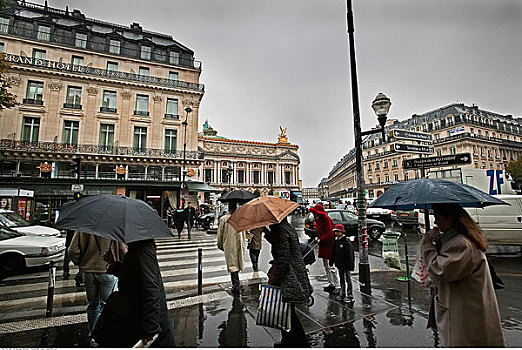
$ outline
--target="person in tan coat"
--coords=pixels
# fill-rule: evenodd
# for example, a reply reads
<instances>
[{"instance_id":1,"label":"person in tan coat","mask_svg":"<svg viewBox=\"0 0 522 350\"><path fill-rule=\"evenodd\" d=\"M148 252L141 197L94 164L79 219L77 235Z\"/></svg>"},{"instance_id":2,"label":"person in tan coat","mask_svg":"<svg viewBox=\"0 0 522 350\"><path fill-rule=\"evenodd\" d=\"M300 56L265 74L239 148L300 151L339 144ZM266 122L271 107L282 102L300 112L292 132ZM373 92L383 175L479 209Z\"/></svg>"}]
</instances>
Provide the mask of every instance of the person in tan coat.
<instances>
[{"instance_id":1,"label":"person in tan coat","mask_svg":"<svg viewBox=\"0 0 522 350\"><path fill-rule=\"evenodd\" d=\"M504 347L504 342L498 305L485 253L488 247L484 234L480 228L459 204L433 204L435 223L438 227L428 233L422 247L422 251L429 274L434 283L435 289L434 298L430 307L430 315L428 325L435 323L441 337L441 342L444 347Z\"/></svg>"},{"instance_id":2,"label":"person in tan coat","mask_svg":"<svg viewBox=\"0 0 522 350\"><path fill-rule=\"evenodd\" d=\"M116 288L117 280L116 276L107 273L107 264L103 256L110 251L115 261L122 261L124 256L127 251L127 246L123 243L94 235L76 231L73 236L71 243L68 249L68 253L72 262L80 267L82 272L86 292L87 306L87 314L89 330L88 334L90 345L93 345L92 334L96 322L104 307L109 296Z\"/></svg>"}]
</instances>

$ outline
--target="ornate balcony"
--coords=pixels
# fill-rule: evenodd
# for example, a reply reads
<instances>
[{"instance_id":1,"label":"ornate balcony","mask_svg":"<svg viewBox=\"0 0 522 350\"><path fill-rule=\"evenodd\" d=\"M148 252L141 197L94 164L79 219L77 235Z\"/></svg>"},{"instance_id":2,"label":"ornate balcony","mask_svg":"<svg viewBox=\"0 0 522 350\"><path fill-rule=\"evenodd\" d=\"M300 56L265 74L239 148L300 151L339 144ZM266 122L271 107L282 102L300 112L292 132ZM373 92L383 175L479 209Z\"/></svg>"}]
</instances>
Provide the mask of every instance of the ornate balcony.
<instances>
[{"instance_id":1,"label":"ornate balcony","mask_svg":"<svg viewBox=\"0 0 522 350\"><path fill-rule=\"evenodd\" d=\"M34 99L24 98L23 100L23 104L37 105L41 106L45 105L44 104L43 100L39 99Z\"/></svg>"},{"instance_id":2,"label":"ornate balcony","mask_svg":"<svg viewBox=\"0 0 522 350\"><path fill-rule=\"evenodd\" d=\"M76 145L52 142L38 142L20 141L5 139L0 140L0 151L24 151L48 153L91 154L122 156L156 157L182 160L184 157L183 151L173 151L161 149L144 148L138 149L131 147L112 146L86 145ZM185 156L186 160L198 160L203 159L203 153L192 151L186 151Z\"/></svg>"},{"instance_id":3,"label":"ornate balcony","mask_svg":"<svg viewBox=\"0 0 522 350\"><path fill-rule=\"evenodd\" d=\"M63 106L63 108L76 109L82 110L80 109L82 109L82 105L81 104L69 103L64 103Z\"/></svg>"},{"instance_id":4,"label":"ornate balcony","mask_svg":"<svg viewBox=\"0 0 522 350\"><path fill-rule=\"evenodd\" d=\"M177 114L170 114L166 113L165 115L164 113L164 117L165 119L174 120L179 120L179 115Z\"/></svg>"},{"instance_id":5,"label":"ornate balcony","mask_svg":"<svg viewBox=\"0 0 522 350\"><path fill-rule=\"evenodd\" d=\"M100 112L109 113L117 113L117 109L115 108L105 107L101 106L103 107L100 107Z\"/></svg>"},{"instance_id":6,"label":"ornate balcony","mask_svg":"<svg viewBox=\"0 0 522 350\"><path fill-rule=\"evenodd\" d=\"M147 111L141 111L135 110L134 113L135 116L140 116L147 117L149 116L149 112Z\"/></svg>"}]
</instances>

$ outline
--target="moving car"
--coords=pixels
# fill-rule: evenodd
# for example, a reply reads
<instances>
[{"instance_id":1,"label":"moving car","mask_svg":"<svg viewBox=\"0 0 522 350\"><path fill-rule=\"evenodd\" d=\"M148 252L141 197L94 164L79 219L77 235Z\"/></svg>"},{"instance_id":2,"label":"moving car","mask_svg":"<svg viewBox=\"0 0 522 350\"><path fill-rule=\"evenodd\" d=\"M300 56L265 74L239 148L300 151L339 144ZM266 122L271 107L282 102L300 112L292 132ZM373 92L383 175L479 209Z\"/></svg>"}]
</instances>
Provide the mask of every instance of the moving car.
<instances>
[{"instance_id":1,"label":"moving car","mask_svg":"<svg viewBox=\"0 0 522 350\"><path fill-rule=\"evenodd\" d=\"M0 278L22 273L28 267L32 267L44 265L52 261L56 261L65 255L65 239L60 237L50 236L33 236L4 227L0 227Z\"/></svg>"},{"instance_id":2,"label":"moving car","mask_svg":"<svg viewBox=\"0 0 522 350\"><path fill-rule=\"evenodd\" d=\"M326 213L332 220L334 224L343 224L348 236L358 236L358 219L357 215L347 210L335 209L325 209ZM385 232L386 228L384 223L380 221L372 219L367 219L368 234L372 239L376 240ZM316 225L313 214L309 213L305 219L305 233L311 238L316 238L316 231L315 229Z\"/></svg>"},{"instance_id":3,"label":"moving car","mask_svg":"<svg viewBox=\"0 0 522 350\"><path fill-rule=\"evenodd\" d=\"M61 232L59 230L49 227L38 225L33 225L22 217L12 210L0 209L0 227L10 228L10 229L32 236L38 236L57 237L61 236Z\"/></svg>"},{"instance_id":4,"label":"moving car","mask_svg":"<svg viewBox=\"0 0 522 350\"><path fill-rule=\"evenodd\" d=\"M369 218L377 220L384 222L392 222L396 221L396 215L393 210L381 208L377 208L369 207L369 205L376 199L374 199L368 202L368 206L366 212L366 216Z\"/></svg>"},{"instance_id":5,"label":"moving car","mask_svg":"<svg viewBox=\"0 0 522 350\"><path fill-rule=\"evenodd\" d=\"M397 221L405 226L416 226L418 223L418 211L411 210L411 211L402 210L398 210L394 212L396 213L395 214Z\"/></svg>"}]
</instances>

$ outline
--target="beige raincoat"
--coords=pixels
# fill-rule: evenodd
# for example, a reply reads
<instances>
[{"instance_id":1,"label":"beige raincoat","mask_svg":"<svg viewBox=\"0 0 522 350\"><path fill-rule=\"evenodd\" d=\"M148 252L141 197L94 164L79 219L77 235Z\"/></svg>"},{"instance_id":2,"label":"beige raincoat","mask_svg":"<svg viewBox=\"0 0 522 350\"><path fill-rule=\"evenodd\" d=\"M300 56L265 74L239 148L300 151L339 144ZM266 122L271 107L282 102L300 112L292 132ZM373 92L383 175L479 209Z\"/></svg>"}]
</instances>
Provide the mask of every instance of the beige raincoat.
<instances>
[{"instance_id":1,"label":"beige raincoat","mask_svg":"<svg viewBox=\"0 0 522 350\"><path fill-rule=\"evenodd\" d=\"M422 250L430 276L434 282L435 289L434 310L430 310L430 315L435 315L435 319L441 338L442 346L447 347L495 347L504 346L504 342L497 300L485 254L479 249L464 235L453 232L454 236L442 244L439 253L433 243L423 243ZM443 234L449 236L451 231Z\"/></svg>"},{"instance_id":2,"label":"beige raincoat","mask_svg":"<svg viewBox=\"0 0 522 350\"><path fill-rule=\"evenodd\" d=\"M246 241L245 232L237 233L232 226L227 223L226 222L231 215L232 214L228 214L219 219L217 238L217 245L220 250L224 251L227 267L229 273L240 271L244 269L244 258L246 246Z\"/></svg>"}]
</instances>

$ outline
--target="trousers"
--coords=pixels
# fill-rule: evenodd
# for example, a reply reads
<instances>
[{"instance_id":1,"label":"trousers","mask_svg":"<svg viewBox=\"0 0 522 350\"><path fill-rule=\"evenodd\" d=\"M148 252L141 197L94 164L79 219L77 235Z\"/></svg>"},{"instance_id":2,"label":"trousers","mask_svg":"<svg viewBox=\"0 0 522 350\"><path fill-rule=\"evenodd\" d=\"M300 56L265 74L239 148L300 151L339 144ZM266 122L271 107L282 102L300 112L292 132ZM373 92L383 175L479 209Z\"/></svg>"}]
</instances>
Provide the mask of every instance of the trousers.
<instances>
[{"instance_id":1,"label":"trousers","mask_svg":"<svg viewBox=\"0 0 522 350\"><path fill-rule=\"evenodd\" d=\"M336 288L340 288L339 280L335 266L330 266L329 263L329 259L325 258L321 258L323 259L323 263L325 270L327 276L328 282Z\"/></svg>"},{"instance_id":2,"label":"trousers","mask_svg":"<svg viewBox=\"0 0 522 350\"><path fill-rule=\"evenodd\" d=\"M87 315L89 330L89 337L91 336L95 325L106 303L106 301L110 294L116 289L117 279L114 275L103 273L89 273L83 272L83 279L86 291L87 307Z\"/></svg>"}]
</instances>

